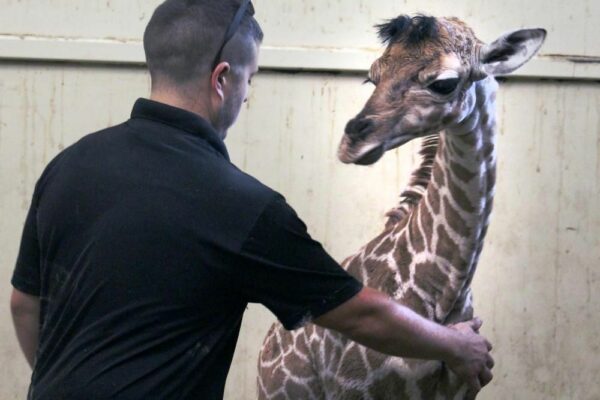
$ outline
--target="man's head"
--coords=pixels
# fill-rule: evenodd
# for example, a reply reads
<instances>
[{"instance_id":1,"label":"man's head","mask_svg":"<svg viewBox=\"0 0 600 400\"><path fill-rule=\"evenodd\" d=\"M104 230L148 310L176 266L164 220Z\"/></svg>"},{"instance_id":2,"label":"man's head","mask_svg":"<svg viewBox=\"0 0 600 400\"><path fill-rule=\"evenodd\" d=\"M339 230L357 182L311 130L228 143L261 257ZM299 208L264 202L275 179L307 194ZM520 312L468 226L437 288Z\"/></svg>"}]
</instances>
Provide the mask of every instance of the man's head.
<instances>
[{"instance_id":1,"label":"man's head","mask_svg":"<svg viewBox=\"0 0 600 400\"><path fill-rule=\"evenodd\" d=\"M246 98L251 77L257 72L258 47L262 41L263 35L261 28L253 16L253 9L251 3L243 15L234 35L223 45L226 39L226 34L243 2L242 0L166 0L155 11L146 29L144 36L144 47L152 82L152 98L169 99L177 105L198 113L208 120L224 139L228 129L235 121Z\"/></svg>"}]
</instances>

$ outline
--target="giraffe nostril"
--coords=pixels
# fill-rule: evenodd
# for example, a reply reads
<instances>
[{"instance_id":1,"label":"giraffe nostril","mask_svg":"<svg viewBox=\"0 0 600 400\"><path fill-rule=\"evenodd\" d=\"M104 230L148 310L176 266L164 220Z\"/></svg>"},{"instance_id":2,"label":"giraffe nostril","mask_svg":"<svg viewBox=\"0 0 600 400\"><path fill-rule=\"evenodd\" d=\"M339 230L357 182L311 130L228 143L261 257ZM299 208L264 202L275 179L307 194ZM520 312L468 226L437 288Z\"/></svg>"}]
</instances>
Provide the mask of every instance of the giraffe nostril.
<instances>
[{"instance_id":1,"label":"giraffe nostril","mask_svg":"<svg viewBox=\"0 0 600 400\"><path fill-rule=\"evenodd\" d=\"M360 138L366 136L373 127L373 123L370 119L362 118L355 118L348 122L345 131L348 136L352 138Z\"/></svg>"}]
</instances>

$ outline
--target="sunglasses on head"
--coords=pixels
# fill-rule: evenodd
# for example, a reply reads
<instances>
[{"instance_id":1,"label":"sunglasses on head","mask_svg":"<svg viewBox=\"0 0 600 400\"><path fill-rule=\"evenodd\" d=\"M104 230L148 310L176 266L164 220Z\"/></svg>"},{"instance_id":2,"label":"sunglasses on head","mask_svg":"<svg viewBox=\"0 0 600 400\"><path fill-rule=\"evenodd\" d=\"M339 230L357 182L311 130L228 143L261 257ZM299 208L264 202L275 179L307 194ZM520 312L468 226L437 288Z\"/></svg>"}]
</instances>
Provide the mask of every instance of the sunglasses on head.
<instances>
[{"instance_id":1,"label":"sunglasses on head","mask_svg":"<svg viewBox=\"0 0 600 400\"><path fill-rule=\"evenodd\" d=\"M221 59L222 53L226 45L233 37L239 28L246 13L249 11L250 15L253 16L255 12L254 8L252 4L251 0L243 0L233 19L228 27L223 41L217 53L212 66L213 71L219 63Z\"/></svg>"}]
</instances>

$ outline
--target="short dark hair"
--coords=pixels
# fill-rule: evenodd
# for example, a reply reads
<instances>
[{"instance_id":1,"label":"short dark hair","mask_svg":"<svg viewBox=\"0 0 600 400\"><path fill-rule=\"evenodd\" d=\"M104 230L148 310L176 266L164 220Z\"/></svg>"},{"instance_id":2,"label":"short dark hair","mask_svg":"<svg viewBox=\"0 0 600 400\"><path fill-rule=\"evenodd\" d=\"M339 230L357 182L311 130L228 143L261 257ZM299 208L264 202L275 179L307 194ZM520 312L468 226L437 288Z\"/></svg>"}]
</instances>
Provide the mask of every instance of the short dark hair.
<instances>
[{"instance_id":1,"label":"short dark hair","mask_svg":"<svg viewBox=\"0 0 600 400\"><path fill-rule=\"evenodd\" d=\"M426 15L420 14L413 17L406 15L401 15L396 18L389 20L382 24L376 26L380 38L384 44L390 44L399 41L404 41L407 45L412 46L418 45L426 40L435 40L439 38L439 27L436 18Z\"/></svg>"},{"instance_id":2,"label":"short dark hair","mask_svg":"<svg viewBox=\"0 0 600 400\"><path fill-rule=\"evenodd\" d=\"M213 61L224 39L226 31L241 3L241 0L166 0L155 11L144 33L144 47L147 63L152 79L153 85L164 79L173 84L182 85L196 79L204 73L210 72ZM257 43L262 42L263 33L258 23L248 11L244 17L235 35L224 49L222 58L231 63L248 63L247 43L249 39Z\"/></svg>"}]
</instances>

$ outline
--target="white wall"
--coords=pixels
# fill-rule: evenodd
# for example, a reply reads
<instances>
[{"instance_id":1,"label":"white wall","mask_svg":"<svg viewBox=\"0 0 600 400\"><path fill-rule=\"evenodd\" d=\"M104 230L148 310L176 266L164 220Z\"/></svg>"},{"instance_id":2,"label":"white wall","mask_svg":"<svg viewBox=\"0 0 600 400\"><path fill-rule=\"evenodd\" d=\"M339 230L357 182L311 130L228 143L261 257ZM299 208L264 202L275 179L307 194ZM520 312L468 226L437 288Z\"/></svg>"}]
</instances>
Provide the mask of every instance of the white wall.
<instances>
[{"instance_id":1,"label":"white wall","mask_svg":"<svg viewBox=\"0 0 600 400\"><path fill-rule=\"evenodd\" d=\"M498 190L492 224L474 286L477 313L485 320L483 331L495 343L495 381L482 393L481 399L600 399L600 336L600 293L600 107L600 45L596 23L600 16L600 2L579 0L566 7L559 0L511 1L394 1L260 0L255 5L267 36L263 64L272 70L257 76L249 104L227 141L234 163L283 193L307 223L311 232L339 260L355 251L380 230L385 212L394 205L416 157L417 142L386 155L381 163L369 168L341 165L334 156L346 121L359 111L370 90L355 73L332 74L307 71L293 74L282 71L296 65L305 69L361 71L376 54L377 46L371 26L380 19L418 10L438 15L461 15L488 41L508 29L524 26L544 26L550 33L542 54L524 78L501 84L498 109L500 124ZM21 399L25 396L29 373L16 345L7 307L11 275L24 218L35 182L42 168L56 153L85 134L127 119L133 100L148 93L149 81L140 61L139 37L157 1L0 0L0 291L0 362L0 399ZM260 305L247 312L227 391L227 399L253 399L256 357L262 338L272 318ZM585 56L588 63L573 63L575 57ZM568 80L541 81L550 76Z\"/></svg>"}]
</instances>

